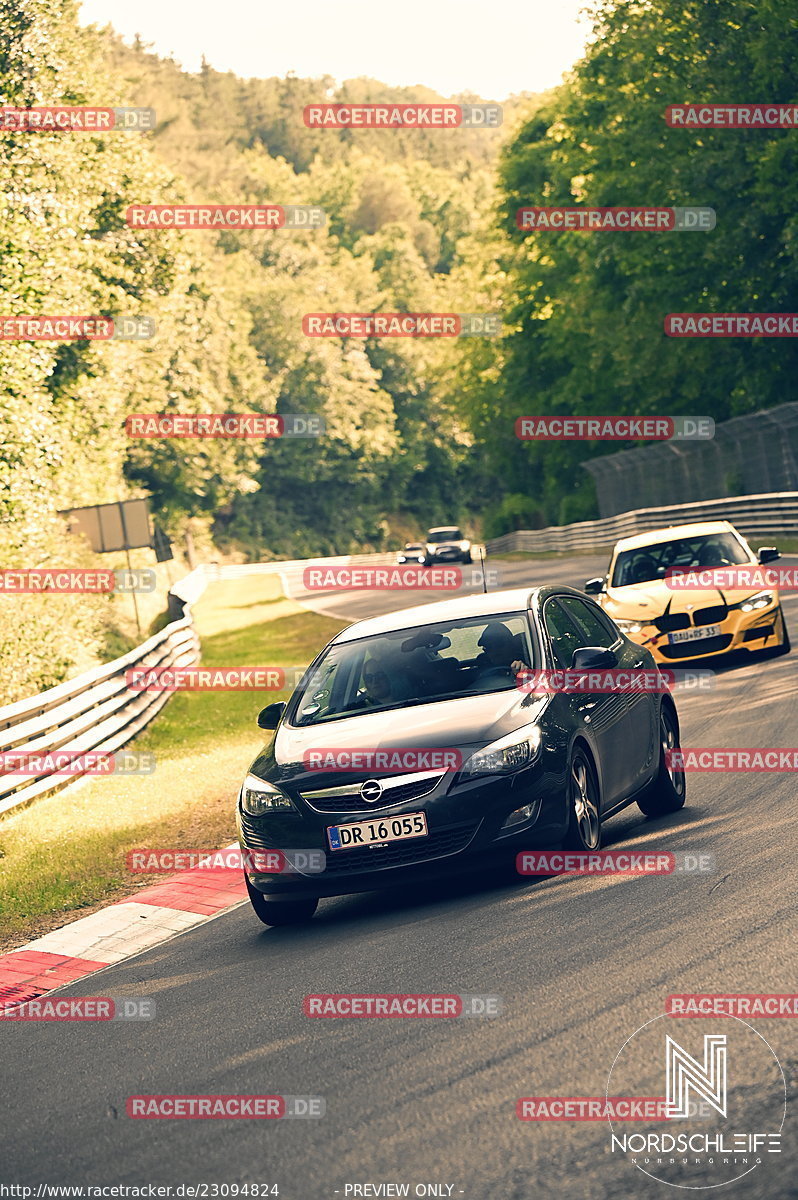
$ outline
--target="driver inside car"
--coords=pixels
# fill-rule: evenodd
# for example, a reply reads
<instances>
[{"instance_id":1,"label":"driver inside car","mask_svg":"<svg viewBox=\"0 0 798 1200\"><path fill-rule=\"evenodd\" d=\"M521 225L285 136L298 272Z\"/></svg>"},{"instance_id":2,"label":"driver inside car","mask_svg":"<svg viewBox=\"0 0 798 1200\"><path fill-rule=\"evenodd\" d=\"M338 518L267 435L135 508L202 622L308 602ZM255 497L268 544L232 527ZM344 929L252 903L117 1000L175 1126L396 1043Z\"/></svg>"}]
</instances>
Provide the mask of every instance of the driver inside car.
<instances>
[{"instance_id":1,"label":"driver inside car","mask_svg":"<svg viewBox=\"0 0 798 1200\"><path fill-rule=\"evenodd\" d=\"M486 626L477 644L483 649L474 662L479 676L491 673L498 675L502 673L516 675L521 671L530 669L521 657L517 638L506 625L500 622L492 622Z\"/></svg>"},{"instance_id":2,"label":"driver inside car","mask_svg":"<svg viewBox=\"0 0 798 1200\"><path fill-rule=\"evenodd\" d=\"M387 657L380 658L371 657L364 664L362 677L364 689L358 700L358 706L367 707L382 707L407 699L413 694L406 673Z\"/></svg>"}]
</instances>

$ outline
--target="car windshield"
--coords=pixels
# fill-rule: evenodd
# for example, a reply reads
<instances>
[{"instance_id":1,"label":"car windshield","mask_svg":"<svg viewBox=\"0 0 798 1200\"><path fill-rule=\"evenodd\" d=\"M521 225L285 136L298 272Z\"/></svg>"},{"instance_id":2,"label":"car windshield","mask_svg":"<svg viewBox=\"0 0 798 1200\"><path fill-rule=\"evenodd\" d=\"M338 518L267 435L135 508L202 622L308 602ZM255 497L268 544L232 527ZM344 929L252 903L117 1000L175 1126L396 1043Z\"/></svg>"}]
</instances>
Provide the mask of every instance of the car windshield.
<instances>
[{"instance_id":1,"label":"car windshield","mask_svg":"<svg viewBox=\"0 0 798 1200\"><path fill-rule=\"evenodd\" d=\"M464 539L460 530L456 528L446 528L444 529L436 529L430 530L427 536L428 543L437 543L449 541L459 541Z\"/></svg>"},{"instance_id":2,"label":"car windshield","mask_svg":"<svg viewBox=\"0 0 798 1200\"><path fill-rule=\"evenodd\" d=\"M293 706L292 724L303 726L374 712L511 689L515 686L516 664L535 666L528 622L524 613L475 617L394 631L331 646L315 667Z\"/></svg>"},{"instance_id":3,"label":"car windshield","mask_svg":"<svg viewBox=\"0 0 798 1200\"><path fill-rule=\"evenodd\" d=\"M722 533L697 535L644 546L619 553L615 562L610 586L620 587L663 579L668 571L692 568L707 568L746 563L751 561L744 548L733 534Z\"/></svg>"},{"instance_id":4,"label":"car windshield","mask_svg":"<svg viewBox=\"0 0 798 1200\"><path fill-rule=\"evenodd\" d=\"M409 543L405 545L405 550L419 550L423 549L423 544L419 543Z\"/></svg>"}]
</instances>

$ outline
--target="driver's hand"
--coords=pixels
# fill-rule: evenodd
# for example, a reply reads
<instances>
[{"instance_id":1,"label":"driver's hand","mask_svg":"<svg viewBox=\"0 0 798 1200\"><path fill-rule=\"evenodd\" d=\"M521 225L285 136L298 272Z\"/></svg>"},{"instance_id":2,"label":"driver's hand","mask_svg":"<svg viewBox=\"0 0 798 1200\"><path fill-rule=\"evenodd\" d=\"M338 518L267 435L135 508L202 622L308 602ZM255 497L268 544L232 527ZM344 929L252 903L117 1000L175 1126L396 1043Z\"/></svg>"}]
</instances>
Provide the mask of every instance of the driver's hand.
<instances>
[{"instance_id":1,"label":"driver's hand","mask_svg":"<svg viewBox=\"0 0 798 1200\"><path fill-rule=\"evenodd\" d=\"M521 660L515 660L510 664L510 668L514 675L529 669L526 664Z\"/></svg>"}]
</instances>

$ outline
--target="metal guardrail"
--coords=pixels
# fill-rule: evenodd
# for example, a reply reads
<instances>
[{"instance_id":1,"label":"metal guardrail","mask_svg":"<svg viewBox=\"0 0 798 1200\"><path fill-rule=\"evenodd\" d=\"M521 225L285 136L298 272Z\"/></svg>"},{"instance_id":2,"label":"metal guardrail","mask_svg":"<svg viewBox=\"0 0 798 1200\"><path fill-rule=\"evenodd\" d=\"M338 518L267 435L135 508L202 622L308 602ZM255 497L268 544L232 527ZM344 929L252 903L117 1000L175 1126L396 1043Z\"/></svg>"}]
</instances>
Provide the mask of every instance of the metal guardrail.
<instances>
[{"instance_id":1,"label":"metal guardrail","mask_svg":"<svg viewBox=\"0 0 798 1200\"><path fill-rule=\"evenodd\" d=\"M621 538L672 525L702 520L728 519L747 537L771 537L779 535L798 536L798 491L722 498L687 504L634 510L614 516L570 525L533 530L518 530L488 541L485 548L492 555L516 552L539 552L556 551L570 553L586 552L610 545Z\"/></svg>"},{"instance_id":2,"label":"metal guardrail","mask_svg":"<svg viewBox=\"0 0 798 1200\"><path fill-rule=\"evenodd\" d=\"M200 644L189 608L199 599L210 581L273 573L318 564L355 564L390 556L360 555L239 565L203 565L192 571L169 590L169 613L174 618L164 629L127 654L30 698L0 708L0 754L12 751L29 755L66 754L75 757L93 752L110 754L120 749L149 724L169 699L170 693L133 690L126 685L126 672L134 667L157 671L195 666L200 660ZM81 771L58 775L55 763L37 774L0 773L0 814L63 788L81 778Z\"/></svg>"},{"instance_id":3,"label":"metal guardrail","mask_svg":"<svg viewBox=\"0 0 798 1200\"><path fill-rule=\"evenodd\" d=\"M126 655L28 699L0 708L0 753L14 751L28 755L47 755L57 752L77 756L93 752L112 753L122 747L148 724L167 701L170 693L132 690L126 684L126 672L134 667L156 670L193 666L199 661L199 642L189 614L168 626ZM56 766L45 762L40 766L47 768L36 774L0 774L0 814L74 782L83 773L57 774Z\"/></svg>"}]
</instances>

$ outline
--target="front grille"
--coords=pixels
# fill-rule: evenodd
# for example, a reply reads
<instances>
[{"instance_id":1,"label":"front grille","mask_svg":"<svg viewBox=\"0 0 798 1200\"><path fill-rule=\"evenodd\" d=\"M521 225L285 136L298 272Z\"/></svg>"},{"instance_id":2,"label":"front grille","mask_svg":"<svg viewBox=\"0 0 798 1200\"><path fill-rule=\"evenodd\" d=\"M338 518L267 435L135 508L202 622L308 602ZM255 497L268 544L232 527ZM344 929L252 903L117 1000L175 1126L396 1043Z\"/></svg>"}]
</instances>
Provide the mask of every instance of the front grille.
<instances>
[{"instance_id":1,"label":"front grille","mask_svg":"<svg viewBox=\"0 0 798 1200\"><path fill-rule=\"evenodd\" d=\"M352 791L337 795L325 795L321 792L300 793L301 798L313 809L322 813L358 813L373 814L383 810L424 796L433 791L442 777L442 772L434 776L416 780L385 789L377 803L367 803L359 794L360 783L352 785Z\"/></svg>"},{"instance_id":2,"label":"front grille","mask_svg":"<svg viewBox=\"0 0 798 1200\"><path fill-rule=\"evenodd\" d=\"M664 614L652 622L659 631L665 633L673 632L689 628L690 624L690 617L686 614Z\"/></svg>"},{"instance_id":3,"label":"front grille","mask_svg":"<svg viewBox=\"0 0 798 1200\"><path fill-rule=\"evenodd\" d=\"M659 652L668 659L678 659L690 657L700 657L705 654L719 652L728 648L732 640L732 635L721 635L717 636L674 645L664 644L658 647Z\"/></svg>"},{"instance_id":4,"label":"front grille","mask_svg":"<svg viewBox=\"0 0 798 1200\"><path fill-rule=\"evenodd\" d=\"M728 609L726 605L720 605L696 610L693 615L693 619L696 626L703 626L722 623L726 618L728 614Z\"/></svg>"},{"instance_id":5,"label":"front grille","mask_svg":"<svg viewBox=\"0 0 798 1200\"><path fill-rule=\"evenodd\" d=\"M460 851L469 843L477 828L477 823L471 823L454 826L432 833L425 837L373 847L364 847L351 850L331 851L327 852L325 876L335 876L405 866L451 855Z\"/></svg>"}]
</instances>

